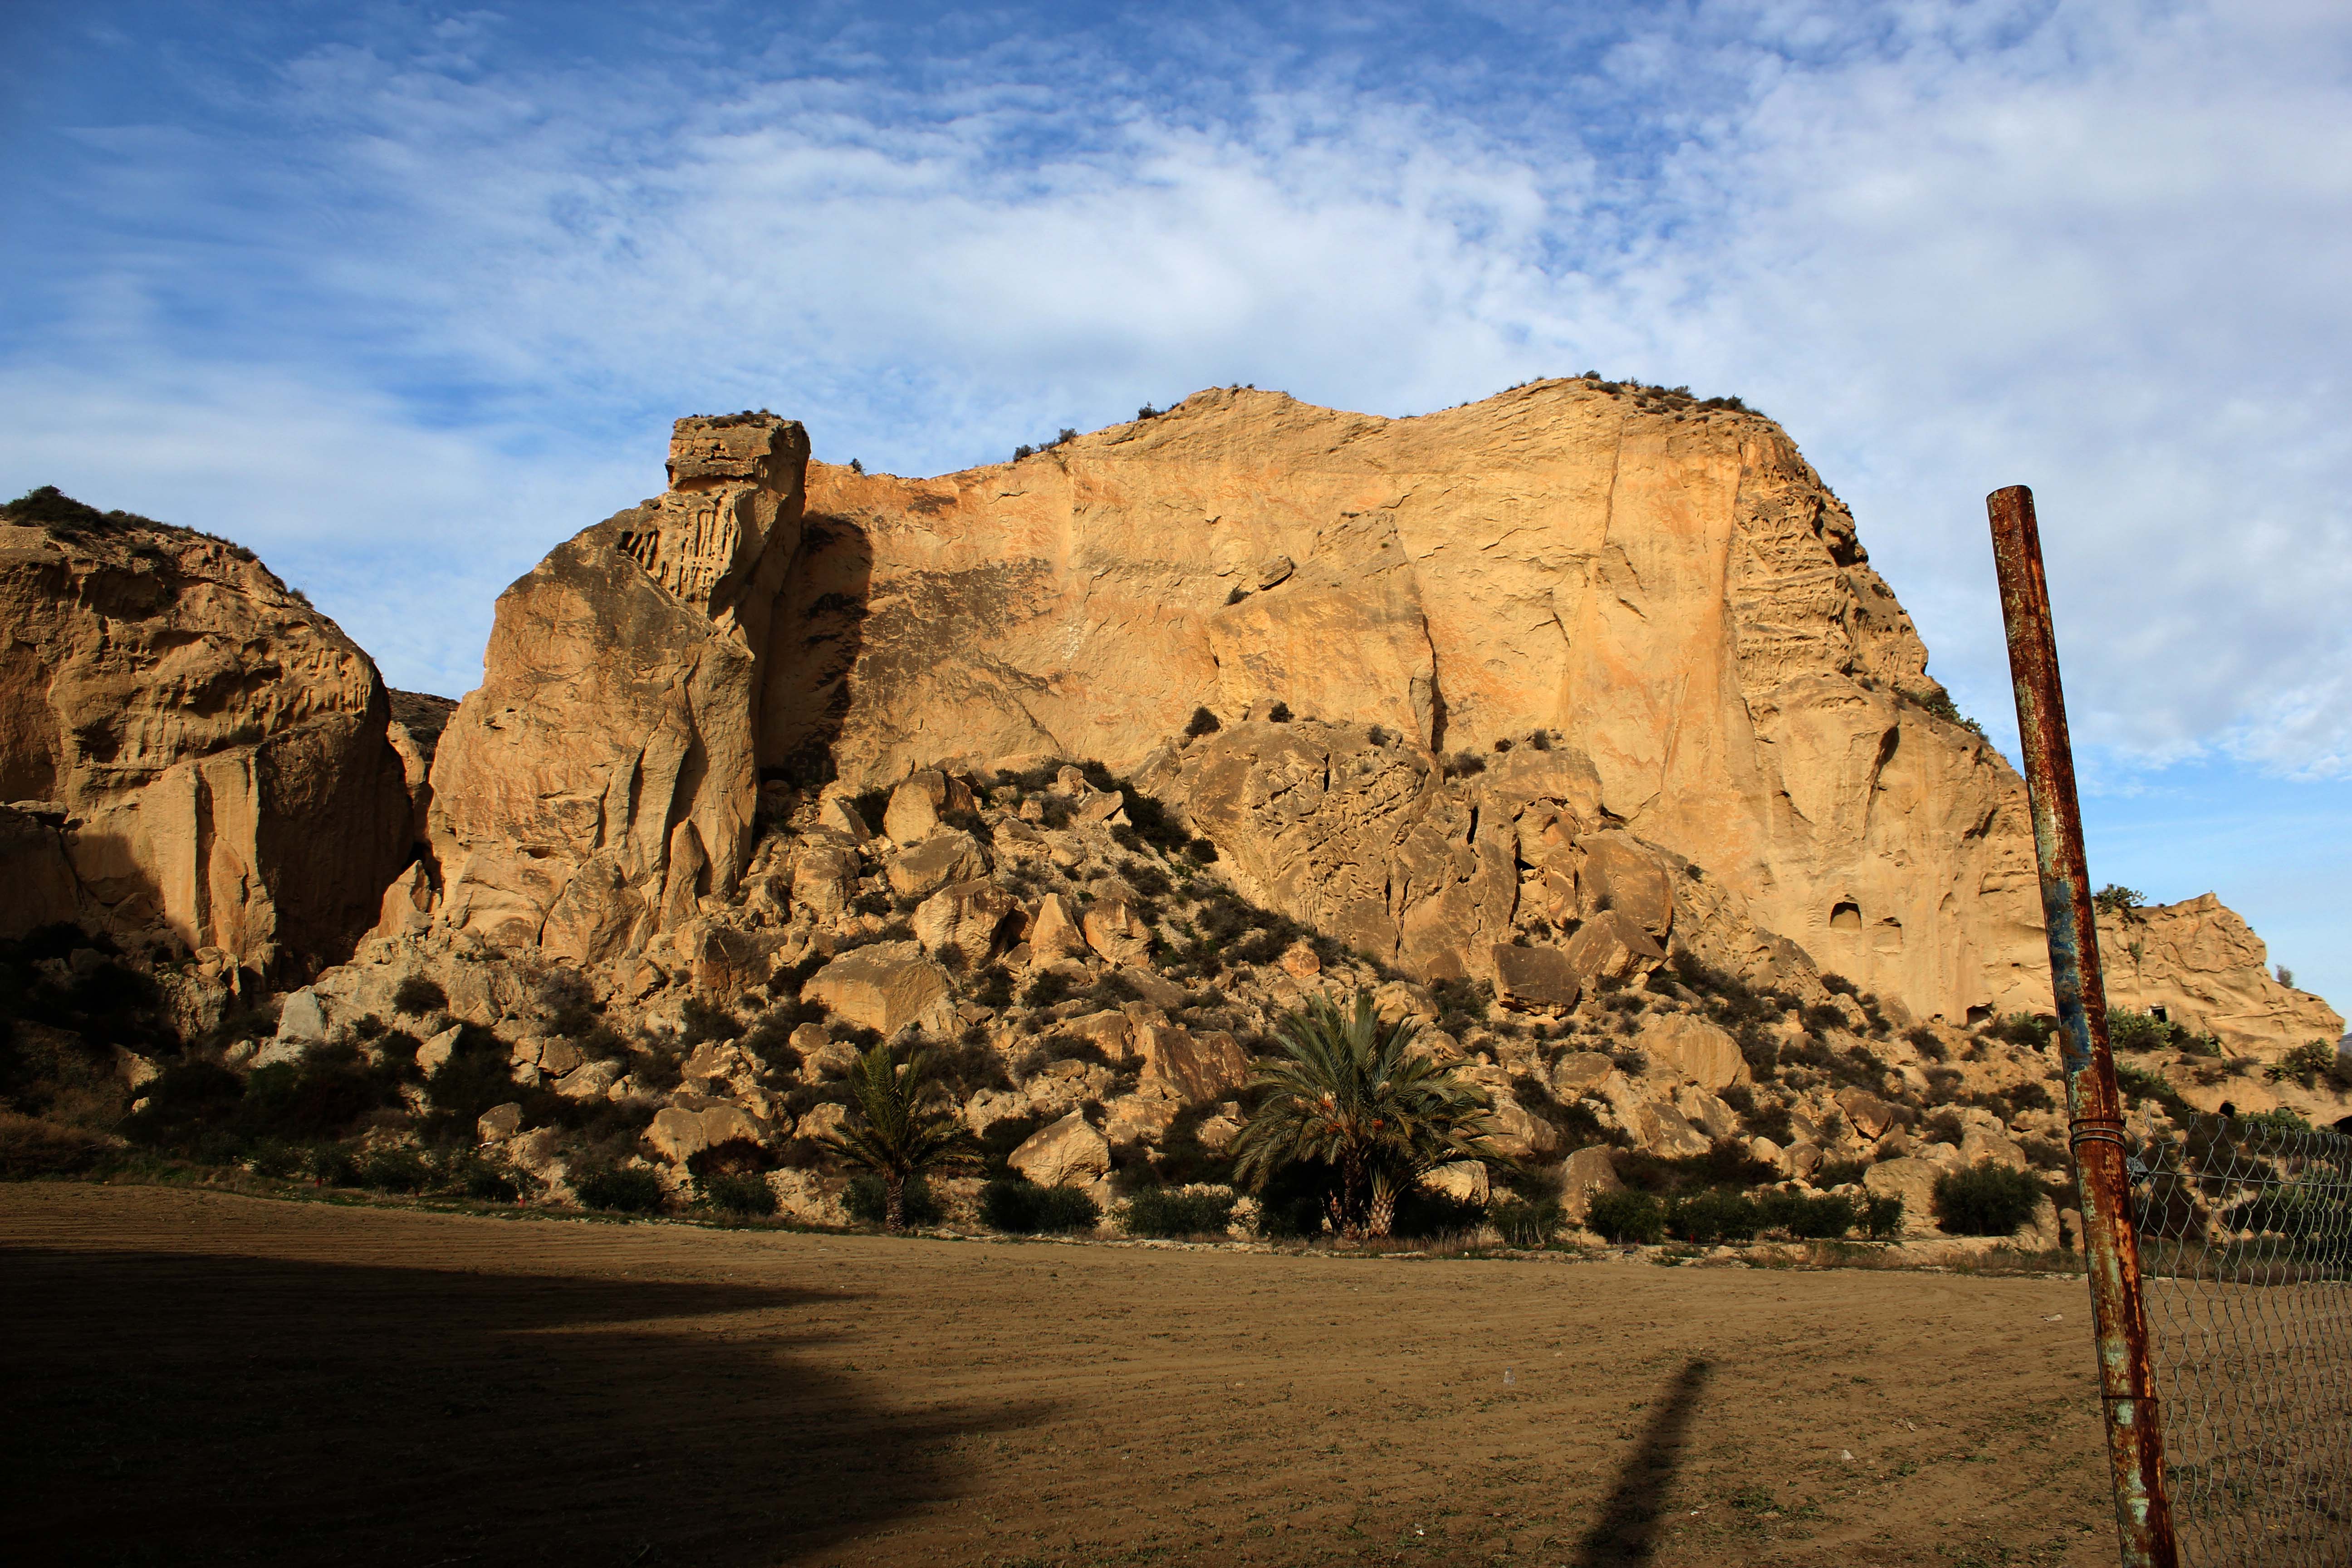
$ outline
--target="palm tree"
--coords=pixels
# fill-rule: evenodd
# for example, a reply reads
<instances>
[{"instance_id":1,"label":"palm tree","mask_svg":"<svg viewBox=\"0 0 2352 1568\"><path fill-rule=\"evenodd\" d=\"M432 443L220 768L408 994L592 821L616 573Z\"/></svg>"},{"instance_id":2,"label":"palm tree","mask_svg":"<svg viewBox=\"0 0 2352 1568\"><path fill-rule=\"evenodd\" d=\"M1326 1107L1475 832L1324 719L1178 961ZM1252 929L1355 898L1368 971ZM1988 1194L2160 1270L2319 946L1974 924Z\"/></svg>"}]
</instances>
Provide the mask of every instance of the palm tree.
<instances>
[{"instance_id":1,"label":"palm tree","mask_svg":"<svg viewBox=\"0 0 2352 1568\"><path fill-rule=\"evenodd\" d=\"M1408 1017L1383 1032L1370 993L1360 989L1345 1013L1327 996L1315 996L1303 1013L1287 1014L1277 1030L1283 1056L1261 1063L1250 1088L1265 1095L1234 1143L1237 1176L1260 1191L1280 1168L1300 1161L1321 1161L1339 1179L1328 1204L1334 1230L1349 1239L1389 1235L1397 1198L1434 1167L1456 1159L1501 1157L1486 1139L1492 1102L1484 1091L1411 1047L1419 1025Z\"/></svg>"},{"instance_id":2,"label":"palm tree","mask_svg":"<svg viewBox=\"0 0 2352 1568\"><path fill-rule=\"evenodd\" d=\"M854 1100L850 1116L837 1131L825 1135L820 1142L835 1152L880 1176L885 1187L885 1229L895 1233L905 1229L905 1192L908 1180L934 1167L968 1163L974 1155L973 1140L960 1121L942 1087L929 1077L929 1054L917 1049L903 1063L888 1043L878 1043L857 1057L846 1074Z\"/></svg>"}]
</instances>

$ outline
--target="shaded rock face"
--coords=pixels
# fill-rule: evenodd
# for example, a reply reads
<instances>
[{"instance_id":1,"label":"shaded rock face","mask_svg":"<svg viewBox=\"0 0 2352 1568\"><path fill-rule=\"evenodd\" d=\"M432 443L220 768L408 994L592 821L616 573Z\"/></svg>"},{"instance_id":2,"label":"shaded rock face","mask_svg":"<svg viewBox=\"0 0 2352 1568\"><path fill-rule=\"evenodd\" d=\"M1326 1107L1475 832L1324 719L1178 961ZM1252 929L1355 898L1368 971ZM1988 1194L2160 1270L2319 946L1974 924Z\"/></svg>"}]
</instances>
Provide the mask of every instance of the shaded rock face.
<instances>
[{"instance_id":1,"label":"shaded rock face","mask_svg":"<svg viewBox=\"0 0 2352 1568\"><path fill-rule=\"evenodd\" d=\"M806 436L798 424L765 415L678 420L671 445L668 492L579 533L500 596L480 688L464 700L443 734L432 771L431 839L444 876L443 920L505 947L538 945L551 956L595 963L692 915L703 895L731 895L747 864L757 798L756 733L771 618L800 537Z\"/></svg>"},{"instance_id":2,"label":"shaded rock face","mask_svg":"<svg viewBox=\"0 0 2352 1568\"><path fill-rule=\"evenodd\" d=\"M68 919L196 952L215 948L247 969L278 973L340 961L377 917L383 890L410 852L409 804L400 759L386 738L387 692L370 657L245 551L220 540L122 514L103 515L50 492L56 504L0 521L0 619L10 630L0 658L0 800L18 802L45 824L13 823L5 837L12 879L20 862L37 879L0 901L0 909Z\"/></svg>"},{"instance_id":3,"label":"shaded rock face","mask_svg":"<svg viewBox=\"0 0 2352 1568\"><path fill-rule=\"evenodd\" d=\"M2333 1043L2344 1034L2344 1018L2317 995L2283 984L2270 970L2265 946L2242 918L2208 893L2193 900L2099 917L2099 943L2108 1003L2145 1012L2162 1007L2169 1020L2199 1032L2214 1033L2237 1048L2252 1047L2275 1055L2315 1041Z\"/></svg>"},{"instance_id":4,"label":"shaded rock face","mask_svg":"<svg viewBox=\"0 0 2352 1568\"><path fill-rule=\"evenodd\" d=\"M1158 417L1079 437L1023 462L914 480L811 465L812 552L776 632L779 678L767 686L761 755L778 763L821 739L845 778L883 782L950 754L1090 756L1132 770L1202 705L1228 724L1278 700L1297 717L1381 728L1400 742L1356 787L1396 813L1428 789L1427 752L1478 752L1546 731L1587 778L1594 815L1701 865L1749 902L1755 920L1864 987L1948 1020L2049 1005L2021 781L1979 738L1902 698L1937 692L1912 623L1867 562L1849 514L1775 426L1748 414L1667 410L1577 382L1549 382L1441 414L1394 421L1307 406L1270 392L1210 390ZM1451 863L1402 896L1446 932L1496 927L1496 875L1465 815L1451 832L1421 835ZM1314 898L1317 924L1342 937L1400 898L1364 872ZM1306 773L1305 757L1265 757L1267 778Z\"/></svg>"}]
</instances>

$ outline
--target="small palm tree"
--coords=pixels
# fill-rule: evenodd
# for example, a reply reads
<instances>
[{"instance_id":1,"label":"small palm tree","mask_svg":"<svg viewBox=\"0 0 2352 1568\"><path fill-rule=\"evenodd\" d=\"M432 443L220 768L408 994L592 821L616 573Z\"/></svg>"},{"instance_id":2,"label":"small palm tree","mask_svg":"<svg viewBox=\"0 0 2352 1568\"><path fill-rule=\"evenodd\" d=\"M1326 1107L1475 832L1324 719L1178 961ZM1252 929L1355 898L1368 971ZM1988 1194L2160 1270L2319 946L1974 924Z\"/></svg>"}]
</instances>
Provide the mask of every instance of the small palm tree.
<instances>
[{"instance_id":1,"label":"small palm tree","mask_svg":"<svg viewBox=\"0 0 2352 1568\"><path fill-rule=\"evenodd\" d=\"M834 1152L877 1174L885 1185L885 1229L895 1233L905 1229L905 1190L908 1179L934 1168L969 1163L976 1152L971 1134L961 1124L942 1087L929 1076L930 1058L919 1049L902 1062L892 1046L881 1042L856 1057L846 1076L854 1097L851 1114L841 1128L820 1141Z\"/></svg>"},{"instance_id":2,"label":"small palm tree","mask_svg":"<svg viewBox=\"0 0 2352 1568\"><path fill-rule=\"evenodd\" d=\"M1500 1158L1486 1138L1492 1104L1486 1093L1411 1046L1419 1026L1409 1017L1383 1032L1370 993L1360 990L1345 1013L1326 996L1314 997L1304 1012L1287 1015L1277 1030L1283 1055L1261 1064L1250 1088L1265 1095L1235 1142L1236 1175L1259 1189L1282 1167L1301 1161L1322 1161L1337 1174L1338 1187L1329 1199L1333 1229L1349 1239L1389 1235L1397 1198L1435 1166L1461 1158Z\"/></svg>"}]
</instances>

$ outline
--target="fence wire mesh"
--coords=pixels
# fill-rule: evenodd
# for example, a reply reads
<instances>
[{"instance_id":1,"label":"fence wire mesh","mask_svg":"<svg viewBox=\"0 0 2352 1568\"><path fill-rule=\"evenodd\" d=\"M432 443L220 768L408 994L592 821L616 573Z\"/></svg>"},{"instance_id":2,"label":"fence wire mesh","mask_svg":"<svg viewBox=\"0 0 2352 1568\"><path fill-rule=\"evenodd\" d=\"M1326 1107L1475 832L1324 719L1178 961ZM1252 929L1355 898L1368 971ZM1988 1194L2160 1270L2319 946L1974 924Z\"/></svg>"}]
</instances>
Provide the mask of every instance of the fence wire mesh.
<instances>
[{"instance_id":1,"label":"fence wire mesh","mask_svg":"<svg viewBox=\"0 0 2352 1568\"><path fill-rule=\"evenodd\" d=\"M2130 1163L2168 1484L2185 1560L2193 1568L2340 1568L2352 1563L2352 1137L2256 1119L2201 1118L2140 1142Z\"/></svg>"}]
</instances>

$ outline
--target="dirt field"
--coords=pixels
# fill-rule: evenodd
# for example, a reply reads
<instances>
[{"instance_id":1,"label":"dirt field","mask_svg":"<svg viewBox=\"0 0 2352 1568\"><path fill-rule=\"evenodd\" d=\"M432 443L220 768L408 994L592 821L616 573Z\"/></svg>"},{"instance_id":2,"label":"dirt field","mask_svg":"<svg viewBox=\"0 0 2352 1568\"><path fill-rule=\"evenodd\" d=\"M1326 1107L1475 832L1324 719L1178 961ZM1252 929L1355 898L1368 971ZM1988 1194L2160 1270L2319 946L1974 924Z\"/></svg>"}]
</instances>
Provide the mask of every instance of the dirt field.
<instances>
[{"instance_id":1,"label":"dirt field","mask_svg":"<svg viewBox=\"0 0 2352 1568\"><path fill-rule=\"evenodd\" d=\"M12 1563L678 1565L1158 1563L2112 1563L2081 1282L1596 1263L1341 1259L1066 1245L930 1242L438 1215L148 1188L0 1185L0 1507Z\"/></svg>"}]
</instances>

